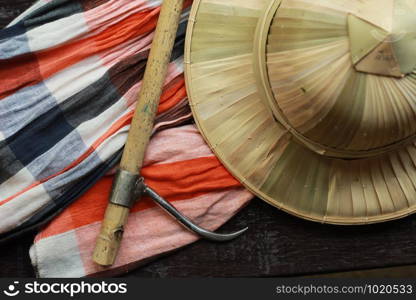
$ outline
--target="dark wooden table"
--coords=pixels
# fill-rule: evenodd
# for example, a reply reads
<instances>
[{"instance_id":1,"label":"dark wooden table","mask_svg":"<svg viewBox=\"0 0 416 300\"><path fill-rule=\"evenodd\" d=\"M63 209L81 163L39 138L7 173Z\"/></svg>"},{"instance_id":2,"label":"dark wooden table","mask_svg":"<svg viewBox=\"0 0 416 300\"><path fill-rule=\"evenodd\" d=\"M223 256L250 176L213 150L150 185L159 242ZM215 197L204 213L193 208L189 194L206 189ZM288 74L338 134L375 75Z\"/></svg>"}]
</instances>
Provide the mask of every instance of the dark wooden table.
<instances>
[{"instance_id":1,"label":"dark wooden table","mask_svg":"<svg viewBox=\"0 0 416 300\"><path fill-rule=\"evenodd\" d=\"M405 219L387 223L360 227L340 227L313 223L295 218L264 203L260 199L256 199L223 227L223 231L233 231L247 225L251 228L243 237L227 244L215 244L204 241L198 242L149 264L126 275L133 277L225 277L298 276L316 274L327 274L337 272L347 272L333 276L352 276L356 277L375 276L393 277L397 276L416 277L416 268L412 266L416 263L416 215ZM29 258L28 251L33 239L33 235L28 235L0 248L0 277L29 277L34 275ZM33 0L0 0L0 27L4 26L33 2ZM354 270L367 270L372 270L350 273Z\"/></svg>"}]
</instances>

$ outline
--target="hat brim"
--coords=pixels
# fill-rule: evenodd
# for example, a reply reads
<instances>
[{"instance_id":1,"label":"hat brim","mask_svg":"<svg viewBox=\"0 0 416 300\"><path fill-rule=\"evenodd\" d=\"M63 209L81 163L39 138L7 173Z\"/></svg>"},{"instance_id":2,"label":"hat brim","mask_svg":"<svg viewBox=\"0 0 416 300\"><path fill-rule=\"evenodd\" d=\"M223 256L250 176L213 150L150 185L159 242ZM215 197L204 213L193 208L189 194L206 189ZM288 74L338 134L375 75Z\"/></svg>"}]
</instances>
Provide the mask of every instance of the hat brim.
<instances>
[{"instance_id":1,"label":"hat brim","mask_svg":"<svg viewBox=\"0 0 416 300\"><path fill-rule=\"evenodd\" d=\"M185 71L187 88L192 110L197 124L202 134L216 155L233 175L245 186L256 195L267 202L287 212L302 218L319 222L350 225L381 222L400 218L416 212L416 144L411 143L393 151L370 158L347 160L322 156L300 144L285 127L277 122L258 88L258 76L253 61L257 58L253 45L258 22L270 0L231 0L226 2L218 0L194 0L188 27L185 49Z\"/></svg>"}]
</instances>

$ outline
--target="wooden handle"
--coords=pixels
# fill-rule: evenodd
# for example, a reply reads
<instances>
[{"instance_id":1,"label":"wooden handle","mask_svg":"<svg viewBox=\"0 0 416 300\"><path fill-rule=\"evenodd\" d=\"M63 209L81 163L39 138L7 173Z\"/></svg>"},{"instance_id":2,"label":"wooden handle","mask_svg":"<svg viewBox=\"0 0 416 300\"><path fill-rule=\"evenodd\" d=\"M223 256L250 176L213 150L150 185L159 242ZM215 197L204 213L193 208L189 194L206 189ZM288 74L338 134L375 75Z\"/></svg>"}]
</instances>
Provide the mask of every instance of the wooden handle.
<instances>
[{"instance_id":1,"label":"wooden handle","mask_svg":"<svg viewBox=\"0 0 416 300\"><path fill-rule=\"evenodd\" d=\"M137 105L130 129L120 165L120 168L133 174L138 174L142 168L144 156L151 134L154 125L154 121L167 72L182 10L183 8L184 0L164 0L162 6L147 64L143 80L141 89L139 93ZM123 233L123 229L128 217L129 210L128 208L110 203L107 208L101 230L98 238L93 256L93 260L98 264L105 266L112 265L114 262L120 245Z\"/></svg>"},{"instance_id":2,"label":"wooden handle","mask_svg":"<svg viewBox=\"0 0 416 300\"><path fill-rule=\"evenodd\" d=\"M134 115L121 162L121 168L132 173L138 173L142 166L144 156L154 124L154 119L158 108L159 102L166 76L177 31L184 0L164 0L161 11L147 65L139 95L137 107Z\"/></svg>"}]
</instances>

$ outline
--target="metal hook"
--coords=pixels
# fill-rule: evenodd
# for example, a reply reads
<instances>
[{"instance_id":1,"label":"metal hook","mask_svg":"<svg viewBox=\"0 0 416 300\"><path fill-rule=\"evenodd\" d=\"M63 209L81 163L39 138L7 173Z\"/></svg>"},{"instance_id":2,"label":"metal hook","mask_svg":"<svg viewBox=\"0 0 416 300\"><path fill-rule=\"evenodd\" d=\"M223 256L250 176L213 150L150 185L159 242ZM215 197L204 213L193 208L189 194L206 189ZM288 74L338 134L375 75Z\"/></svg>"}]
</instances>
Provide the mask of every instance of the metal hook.
<instances>
[{"instance_id":1,"label":"metal hook","mask_svg":"<svg viewBox=\"0 0 416 300\"><path fill-rule=\"evenodd\" d=\"M248 229L247 227L239 231L228 234L219 234L202 228L194 223L188 218L183 215L170 203L162 197L155 191L146 185L143 178L137 174L133 174L127 171L119 169L116 174L114 187L110 199L111 203L131 208L138 199L140 199L143 194L147 194L149 196L162 208L177 220L186 228L195 233L208 240L221 242L224 241L228 241L236 238L242 234Z\"/></svg>"},{"instance_id":2,"label":"metal hook","mask_svg":"<svg viewBox=\"0 0 416 300\"><path fill-rule=\"evenodd\" d=\"M149 196L160 206L176 219L183 225L188 229L204 238L212 241L216 241L220 242L232 240L236 238L245 232L248 228L248 227L236 232L228 234L221 234L210 231L200 227L194 223L188 218L183 215L171 204L152 189L144 184L144 192Z\"/></svg>"}]
</instances>

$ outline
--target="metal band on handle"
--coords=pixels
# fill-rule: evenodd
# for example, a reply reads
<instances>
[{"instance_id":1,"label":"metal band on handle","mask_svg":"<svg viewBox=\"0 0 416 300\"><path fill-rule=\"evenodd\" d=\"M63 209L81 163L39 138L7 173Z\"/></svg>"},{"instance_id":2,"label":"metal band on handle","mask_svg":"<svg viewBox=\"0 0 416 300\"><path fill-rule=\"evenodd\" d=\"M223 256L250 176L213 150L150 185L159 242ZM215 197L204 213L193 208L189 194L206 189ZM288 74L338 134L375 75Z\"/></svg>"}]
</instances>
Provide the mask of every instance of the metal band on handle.
<instances>
[{"instance_id":1,"label":"metal band on handle","mask_svg":"<svg viewBox=\"0 0 416 300\"><path fill-rule=\"evenodd\" d=\"M113 188L111 192L109 201L111 203L129 208L132 208L138 198L140 198L144 190L144 185L143 178L138 174L133 174L127 171L120 169L118 169L114 179Z\"/></svg>"}]
</instances>

